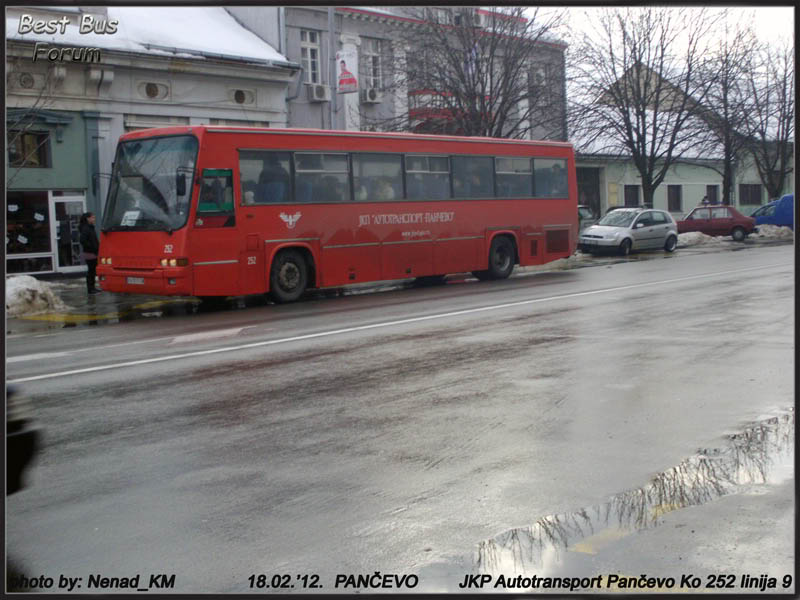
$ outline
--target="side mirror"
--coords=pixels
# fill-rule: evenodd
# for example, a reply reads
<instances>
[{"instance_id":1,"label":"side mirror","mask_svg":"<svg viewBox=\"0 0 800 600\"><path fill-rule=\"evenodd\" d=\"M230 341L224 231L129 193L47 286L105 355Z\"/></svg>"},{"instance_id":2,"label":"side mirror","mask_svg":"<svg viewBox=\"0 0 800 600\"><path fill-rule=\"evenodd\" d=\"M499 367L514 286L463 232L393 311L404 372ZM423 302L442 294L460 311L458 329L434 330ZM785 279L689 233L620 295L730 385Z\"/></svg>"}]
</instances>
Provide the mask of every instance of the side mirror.
<instances>
[{"instance_id":1,"label":"side mirror","mask_svg":"<svg viewBox=\"0 0 800 600\"><path fill-rule=\"evenodd\" d=\"M176 192L178 196L182 196L186 195L187 191L187 186L186 177L185 173L176 173Z\"/></svg>"}]
</instances>

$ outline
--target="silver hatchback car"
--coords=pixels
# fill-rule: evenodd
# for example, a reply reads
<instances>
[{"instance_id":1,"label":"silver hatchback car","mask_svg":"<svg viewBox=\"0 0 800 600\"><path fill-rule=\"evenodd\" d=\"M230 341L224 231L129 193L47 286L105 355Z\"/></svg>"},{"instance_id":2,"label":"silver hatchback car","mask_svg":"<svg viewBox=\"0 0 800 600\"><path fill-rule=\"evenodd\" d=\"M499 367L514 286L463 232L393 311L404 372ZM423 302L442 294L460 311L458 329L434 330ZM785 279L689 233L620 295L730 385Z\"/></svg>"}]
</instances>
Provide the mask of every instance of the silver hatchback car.
<instances>
[{"instance_id":1,"label":"silver hatchback car","mask_svg":"<svg viewBox=\"0 0 800 600\"><path fill-rule=\"evenodd\" d=\"M678 235L676 223L669 212L657 209L639 208L619 208L607 213L600 221L580 232L578 247L584 253L594 253L616 251L623 255L628 255L631 251L662 248L668 252L673 252L677 245Z\"/></svg>"}]
</instances>

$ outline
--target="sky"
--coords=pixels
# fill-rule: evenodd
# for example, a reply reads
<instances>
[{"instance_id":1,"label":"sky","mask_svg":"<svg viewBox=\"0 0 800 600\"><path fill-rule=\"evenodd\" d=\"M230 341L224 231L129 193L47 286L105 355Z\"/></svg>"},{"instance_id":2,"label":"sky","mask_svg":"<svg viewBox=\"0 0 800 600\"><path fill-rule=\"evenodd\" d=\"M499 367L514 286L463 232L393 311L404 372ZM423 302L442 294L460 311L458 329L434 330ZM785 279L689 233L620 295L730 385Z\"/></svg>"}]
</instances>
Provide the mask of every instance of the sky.
<instances>
[{"instance_id":1,"label":"sky","mask_svg":"<svg viewBox=\"0 0 800 600\"><path fill-rule=\"evenodd\" d=\"M752 23L758 37L763 41L768 41L777 37L788 39L793 39L795 22L795 8L788 6L747 6L738 5L727 7L734 19L740 17ZM569 6L568 10L569 16L569 27L579 30L583 28L585 23L591 23L592 19L584 16L601 10L605 7L577 6ZM725 5L712 5L707 8L713 11L721 11L725 9ZM690 7L689 8L703 8L702 6Z\"/></svg>"}]
</instances>

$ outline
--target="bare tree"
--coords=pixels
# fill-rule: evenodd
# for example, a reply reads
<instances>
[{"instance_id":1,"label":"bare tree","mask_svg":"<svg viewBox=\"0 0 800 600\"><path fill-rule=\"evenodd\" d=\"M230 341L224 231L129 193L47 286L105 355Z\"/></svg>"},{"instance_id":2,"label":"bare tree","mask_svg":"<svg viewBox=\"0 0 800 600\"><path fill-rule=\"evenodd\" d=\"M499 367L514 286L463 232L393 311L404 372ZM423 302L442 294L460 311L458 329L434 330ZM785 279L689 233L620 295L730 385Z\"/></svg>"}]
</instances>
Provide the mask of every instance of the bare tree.
<instances>
[{"instance_id":1,"label":"bare tree","mask_svg":"<svg viewBox=\"0 0 800 600\"><path fill-rule=\"evenodd\" d=\"M785 42L778 46L767 46L756 54L757 64L748 82L750 101L743 123L749 136L749 147L762 182L767 189L769 198L776 198L783 192L787 179L793 171L794 145L795 75L793 43Z\"/></svg>"},{"instance_id":2,"label":"bare tree","mask_svg":"<svg viewBox=\"0 0 800 600\"><path fill-rule=\"evenodd\" d=\"M726 16L724 30L712 50L711 59L697 74L710 85L704 104L696 106L696 114L710 129L713 134L711 152L722 157L721 168L714 167L712 163L705 164L722 175L722 204L732 204L736 169L743 161L751 143L743 127L748 115L750 100L748 82L752 81L753 53L758 44L752 29L749 25L730 25Z\"/></svg>"},{"instance_id":3,"label":"bare tree","mask_svg":"<svg viewBox=\"0 0 800 600\"><path fill-rule=\"evenodd\" d=\"M570 86L570 125L579 150L630 156L640 175L644 204L652 205L654 191L661 184L670 168L698 145L708 143L709 128L696 116L695 108L706 100L711 82L698 76L707 59L706 42L710 30L715 21L704 9L681 7L627 7L604 9L595 21L594 31L584 35L578 44Z\"/></svg>"},{"instance_id":4,"label":"bare tree","mask_svg":"<svg viewBox=\"0 0 800 600\"><path fill-rule=\"evenodd\" d=\"M28 164L47 143L47 136L42 136L33 143L24 143L25 140L30 139L29 134L41 128L39 114L53 104L54 99L53 90L54 80L52 68L42 73L30 73L28 69L22 69L20 58L11 62L6 74L6 89L8 90L6 114L6 163L7 167L6 180L6 189L11 185L23 166ZM16 99L12 100L14 90L17 92ZM29 92L23 96L18 91Z\"/></svg>"},{"instance_id":5,"label":"bare tree","mask_svg":"<svg viewBox=\"0 0 800 600\"><path fill-rule=\"evenodd\" d=\"M502 7L478 10L474 7L410 7L404 10L412 20L411 25L397 32L391 66L385 85L386 90L407 99L409 109L390 117L361 115L362 126L369 129L419 131L475 136L529 138L534 131L538 137L566 138L563 50L565 46L551 35L563 19L563 11L550 10L546 15L540 10L522 7Z\"/></svg>"}]
</instances>

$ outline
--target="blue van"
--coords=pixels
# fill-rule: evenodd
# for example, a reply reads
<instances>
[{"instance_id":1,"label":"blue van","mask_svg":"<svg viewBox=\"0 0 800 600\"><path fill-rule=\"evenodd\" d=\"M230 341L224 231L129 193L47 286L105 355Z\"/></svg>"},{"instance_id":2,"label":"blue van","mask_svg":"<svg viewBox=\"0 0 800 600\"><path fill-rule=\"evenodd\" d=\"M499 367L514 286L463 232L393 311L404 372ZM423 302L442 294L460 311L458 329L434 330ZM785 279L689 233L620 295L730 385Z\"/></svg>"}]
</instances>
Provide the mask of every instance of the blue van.
<instances>
[{"instance_id":1,"label":"blue van","mask_svg":"<svg viewBox=\"0 0 800 600\"><path fill-rule=\"evenodd\" d=\"M793 230L794 218L794 198L793 194L788 194L783 196L779 199L771 202L755 210L750 216L756 219L756 226L765 224L788 227Z\"/></svg>"}]
</instances>

